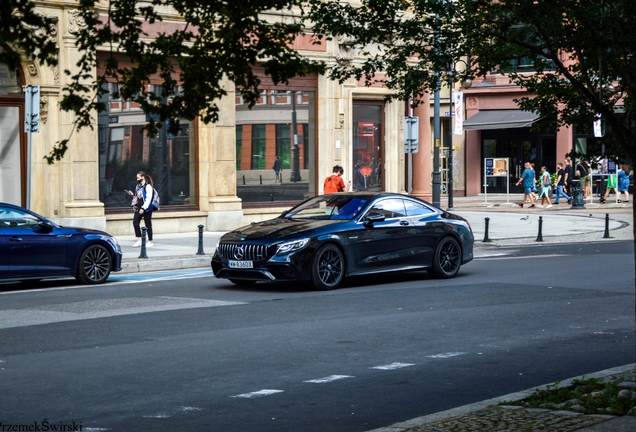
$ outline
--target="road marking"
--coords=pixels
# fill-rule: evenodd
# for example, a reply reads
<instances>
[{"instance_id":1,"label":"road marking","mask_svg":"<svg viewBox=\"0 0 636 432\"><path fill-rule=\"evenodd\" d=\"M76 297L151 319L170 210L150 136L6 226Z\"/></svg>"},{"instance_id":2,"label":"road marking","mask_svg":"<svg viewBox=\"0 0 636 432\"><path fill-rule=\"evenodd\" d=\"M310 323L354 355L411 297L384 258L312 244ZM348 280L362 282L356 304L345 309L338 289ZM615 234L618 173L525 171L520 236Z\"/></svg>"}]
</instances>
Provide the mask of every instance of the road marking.
<instances>
[{"instance_id":1,"label":"road marking","mask_svg":"<svg viewBox=\"0 0 636 432\"><path fill-rule=\"evenodd\" d=\"M251 398L262 397L284 392L283 390L264 389L259 391L231 396L233 398Z\"/></svg>"},{"instance_id":2,"label":"road marking","mask_svg":"<svg viewBox=\"0 0 636 432\"><path fill-rule=\"evenodd\" d=\"M393 370L406 367L413 366L416 364L405 363L395 362L390 364L372 367L369 369L386 370Z\"/></svg>"},{"instance_id":3,"label":"road marking","mask_svg":"<svg viewBox=\"0 0 636 432\"><path fill-rule=\"evenodd\" d=\"M157 297L135 297L91 300L60 304L52 304L29 308L0 310L0 329L91 319L103 318L126 315L187 309L239 305L247 303L181 297L159 296Z\"/></svg>"},{"instance_id":4,"label":"road marking","mask_svg":"<svg viewBox=\"0 0 636 432\"><path fill-rule=\"evenodd\" d=\"M569 254L546 254L544 255L540 255L518 256L500 256L496 255L488 256L480 256L475 258L475 260L502 260L523 259L542 258L565 257L572 256Z\"/></svg>"},{"instance_id":5,"label":"road marking","mask_svg":"<svg viewBox=\"0 0 636 432\"><path fill-rule=\"evenodd\" d=\"M449 353L433 355L426 356L426 357L431 358L437 359L441 359L453 357L468 354L465 352L449 352Z\"/></svg>"},{"instance_id":6,"label":"road marking","mask_svg":"<svg viewBox=\"0 0 636 432\"><path fill-rule=\"evenodd\" d=\"M302 382L311 383L315 383L319 384L332 382L337 380L349 378L353 378L355 376L341 375L333 375L325 377L322 378L304 381Z\"/></svg>"}]
</instances>

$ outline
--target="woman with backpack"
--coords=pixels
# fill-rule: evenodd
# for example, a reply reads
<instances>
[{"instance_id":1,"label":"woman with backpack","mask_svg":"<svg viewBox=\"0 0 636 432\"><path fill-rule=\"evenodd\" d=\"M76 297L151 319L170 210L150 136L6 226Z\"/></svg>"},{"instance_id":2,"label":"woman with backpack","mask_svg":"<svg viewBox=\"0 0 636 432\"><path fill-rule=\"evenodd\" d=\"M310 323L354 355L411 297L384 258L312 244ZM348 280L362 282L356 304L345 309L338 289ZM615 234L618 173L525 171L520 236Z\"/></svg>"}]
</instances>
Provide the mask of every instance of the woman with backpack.
<instances>
[{"instance_id":1,"label":"woman with backpack","mask_svg":"<svg viewBox=\"0 0 636 432\"><path fill-rule=\"evenodd\" d=\"M140 222L142 218L147 229L148 240L145 247L153 247L152 212L153 209L152 204L154 191L153 182L150 176L141 171L136 174L137 185L134 193L131 191L126 191L133 197L132 202L132 207L134 211L133 224L136 236L138 240L132 247L141 247L141 235Z\"/></svg>"}]
</instances>

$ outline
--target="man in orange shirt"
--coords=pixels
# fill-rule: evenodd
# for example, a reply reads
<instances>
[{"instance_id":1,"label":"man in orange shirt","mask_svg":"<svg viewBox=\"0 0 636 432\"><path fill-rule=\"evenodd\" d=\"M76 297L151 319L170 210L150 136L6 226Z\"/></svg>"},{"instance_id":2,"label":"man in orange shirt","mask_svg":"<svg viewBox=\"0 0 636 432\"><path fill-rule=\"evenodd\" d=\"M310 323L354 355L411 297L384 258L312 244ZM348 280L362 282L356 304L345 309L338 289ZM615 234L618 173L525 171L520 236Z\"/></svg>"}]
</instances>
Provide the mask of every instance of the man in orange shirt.
<instances>
[{"instance_id":1,"label":"man in orange shirt","mask_svg":"<svg viewBox=\"0 0 636 432\"><path fill-rule=\"evenodd\" d=\"M332 175L326 178L324 184L324 194L327 194L345 191L349 191L351 185L351 181L345 186L344 180L340 177L343 175L344 171L342 167L338 165L334 166L332 171Z\"/></svg>"}]
</instances>

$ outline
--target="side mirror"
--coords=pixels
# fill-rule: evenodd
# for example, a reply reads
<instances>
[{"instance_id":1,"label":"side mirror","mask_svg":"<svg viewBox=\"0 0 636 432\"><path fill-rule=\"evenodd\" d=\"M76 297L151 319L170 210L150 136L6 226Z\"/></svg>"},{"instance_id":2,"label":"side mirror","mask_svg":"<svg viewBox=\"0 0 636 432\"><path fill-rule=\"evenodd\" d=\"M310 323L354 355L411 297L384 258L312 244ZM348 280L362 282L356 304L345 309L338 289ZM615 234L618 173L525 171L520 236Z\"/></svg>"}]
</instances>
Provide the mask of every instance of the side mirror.
<instances>
[{"instance_id":1,"label":"side mirror","mask_svg":"<svg viewBox=\"0 0 636 432\"><path fill-rule=\"evenodd\" d=\"M37 225L40 229L47 231L52 231L54 228L54 226L47 221L41 220L40 220Z\"/></svg>"},{"instance_id":2,"label":"side mirror","mask_svg":"<svg viewBox=\"0 0 636 432\"><path fill-rule=\"evenodd\" d=\"M369 212L364 219L364 225L369 228L373 226L374 223L383 222L385 219L385 215L382 214L377 212Z\"/></svg>"}]
</instances>

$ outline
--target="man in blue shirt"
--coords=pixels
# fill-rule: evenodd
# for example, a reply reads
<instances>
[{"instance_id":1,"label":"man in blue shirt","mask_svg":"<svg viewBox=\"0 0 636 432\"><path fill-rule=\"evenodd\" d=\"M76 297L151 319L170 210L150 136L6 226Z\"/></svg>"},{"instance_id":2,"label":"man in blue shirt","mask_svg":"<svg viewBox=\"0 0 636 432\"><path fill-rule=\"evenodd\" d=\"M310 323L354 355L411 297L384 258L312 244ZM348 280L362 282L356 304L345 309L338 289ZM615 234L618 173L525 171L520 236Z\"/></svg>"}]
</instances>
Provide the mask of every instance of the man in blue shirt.
<instances>
[{"instance_id":1,"label":"man in blue shirt","mask_svg":"<svg viewBox=\"0 0 636 432\"><path fill-rule=\"evenodd\" d=\"M532 190L535 185L535 171L531 167L530 162L525 162L525 168L520 179L516 184L517 187L523 181L524 195L523 202L518 205L523 208L523 205L528 197L530 198L531 206L528 208L535 208L534 200L532 194Z\"/></svg>"}]
</instances>

